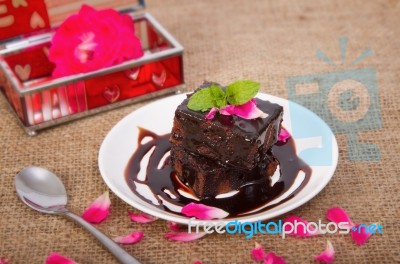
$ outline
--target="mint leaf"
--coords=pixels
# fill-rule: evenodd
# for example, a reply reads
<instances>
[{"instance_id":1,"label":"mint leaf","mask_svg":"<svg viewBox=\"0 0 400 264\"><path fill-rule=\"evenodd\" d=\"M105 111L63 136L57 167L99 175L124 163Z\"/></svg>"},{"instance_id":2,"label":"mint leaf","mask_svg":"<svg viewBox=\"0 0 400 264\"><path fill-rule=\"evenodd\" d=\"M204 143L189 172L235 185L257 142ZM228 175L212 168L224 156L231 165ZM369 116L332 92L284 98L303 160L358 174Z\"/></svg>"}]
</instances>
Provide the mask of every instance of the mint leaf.
<instances>
[{"instance_id":1,"label":"mint leaf","mask_svg":"<svg viewBox=\"0 0 400 264\"><path fill-rule=\"evenodd\" d=\"M189 99L187 107L194 111L200 111L204 112L214 107L221 108L227 105L228 103L232 105L240 105L245 103L252 99L259 92L260 83L249 80L240 80L242 81L237 81L227 86L225 94L224 90L216 84L212 84L208 87L200 90L193 94Z\"/></svg>"},{"instance_id":2,"label":"mint leaf","mask_svg":"<svg viewBox=\"0 0 400 264\"><path fill-rule=\"evenodd\" d=\"M260 84L260 83L249 80L240 80L242 81L237 81L227 86L226 91L227 100L229 104L234 105L240 105L245 103L255 97L259 90Z\"/></svg>"},{"instance_id":3,"label":"mint leaf","mask_svg":"<svg viewBox=\"0 0 400 264\"><path fill-rule=\"evenodd\" d=\"M206 88L198 91L192 95L189 99L187 107L192 110L195 111L200 111L204 112L211 108L215 107L215 102L210 87Z\"/></svg>"},{"instance_id":4,"label":"mint leaf","mask_svg":"<svg viewBox=\"0 0 400 264\"><path fill-rule=\"evenodd\" d=\"M221 87L218 86L214 84L213 83L210 87L211 93L215 102L215 107L220 108L226 106L227 102L226 100L226 96L224 92Z\"/></svg>"}]
</instances>

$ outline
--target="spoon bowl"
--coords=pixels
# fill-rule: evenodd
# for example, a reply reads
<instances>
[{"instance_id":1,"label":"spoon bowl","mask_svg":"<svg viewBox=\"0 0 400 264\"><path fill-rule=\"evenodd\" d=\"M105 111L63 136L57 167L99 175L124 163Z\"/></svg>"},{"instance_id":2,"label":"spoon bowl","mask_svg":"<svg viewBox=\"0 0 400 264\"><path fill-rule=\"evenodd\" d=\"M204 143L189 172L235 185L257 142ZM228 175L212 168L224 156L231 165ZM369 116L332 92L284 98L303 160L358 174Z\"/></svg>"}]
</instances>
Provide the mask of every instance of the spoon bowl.
<instances>
[{"instance_id":1,"label":"spoon bowl","mask_svg":"<svg viewBox=\"0 0 400 264\"><path fill-rule=\"evenodd\" d=\"M19 172L16 176L15 181L16 190L19 197L24 203L33 209L43 213L58 214L65 211L65 208L67 204L67 193L63 184L57 176L48 170L38 167L27 167Z\"/></svg>"},{"instance_id":2,"label":"spoon bowl","mask_svg":"<svg viewBox=\"0 0 400 264\"><path fill-rule=\"evenodd\" d=\"M107 236L79 216L69 211L66 206L67 204L67 192L61 180L53 173L43 168L31 166L20 171L15 178L15 188L20 199L29 207L42 213L55 214L61 215L79 224L83 227L99 240L122 264L139 264L138 261Z\"/></svg>"}]
</instances>

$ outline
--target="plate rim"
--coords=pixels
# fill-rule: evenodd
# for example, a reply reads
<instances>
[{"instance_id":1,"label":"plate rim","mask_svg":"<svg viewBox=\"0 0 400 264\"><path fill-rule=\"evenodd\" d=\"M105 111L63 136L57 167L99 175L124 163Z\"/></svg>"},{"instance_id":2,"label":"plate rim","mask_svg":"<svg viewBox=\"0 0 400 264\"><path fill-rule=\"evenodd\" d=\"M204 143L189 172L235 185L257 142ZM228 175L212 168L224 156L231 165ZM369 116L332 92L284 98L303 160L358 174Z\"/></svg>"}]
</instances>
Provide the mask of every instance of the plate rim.
<instances>
[{"instance_id":1,"label":"plate rim","mask_svg":"<svg viewBox=\"0 0 400 264\"><path fill-rule=\"evenodd\" d=\"M287 99L279 97L266 93L261 92L256 95L262 97L271 98L272 102L285 100L288 104L295 104L310 115L318 119L328 128L332 138L332 164L329 168L325 181L317 186L313 191L308 193L298 201L290 199L284 203L284 207L274 210L272 214L268 214L268 210L248 215L225 219L205 220L201 220L179 215L164 211L160 212L151 208L155 205L145 201L143 201L151 206L147 207L127 197L110 180L106 175L104 165L101 161L105 147L105 144L114 132L113 131L123 124L138 112L164 101L172 100L172 98L182 97L188 93L183 93L165 97L146 104L134 110L119 120L108 132L101 143L98 154L98 165L100 174L107 187L120 199L129 205L145 213L167 221L172 221L181 224L188 225L189 223L194 224L216 223L225 225L230 222L236 220L245 220L245 222L254 222L267 220L275 218L291 211L303 205L311 200L321 192L328 184L331 180L336 170L338 164L339 156L338 146L336 136L326 122L315 113L303 106Z\"/></svg>"}]
</instances>

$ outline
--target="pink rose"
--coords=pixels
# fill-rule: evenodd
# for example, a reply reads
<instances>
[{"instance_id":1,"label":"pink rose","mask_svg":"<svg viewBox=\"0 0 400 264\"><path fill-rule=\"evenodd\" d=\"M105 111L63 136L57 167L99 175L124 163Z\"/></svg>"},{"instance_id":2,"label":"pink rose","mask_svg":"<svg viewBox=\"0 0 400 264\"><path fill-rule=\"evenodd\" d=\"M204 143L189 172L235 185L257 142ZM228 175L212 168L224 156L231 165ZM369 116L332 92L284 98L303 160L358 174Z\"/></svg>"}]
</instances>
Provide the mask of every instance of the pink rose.
<instances>
[{"instance_id":1,"label":"pink rose","mask_svg":"<svg viewBox=\"0 0 400 264\"><path fill-rule=\"evenodd\" d=\"M115 65L125 61L141 57L143 53L140 40L136 37L132 18L127 15L121 15L117 11L110 9L106 9L98 11L87 5L83 5L78 14L71 15L60 25L52 39L52 45L49 51L49 60L55 64L55 68L53 72L53 77L60 77L75 74L88 72Z\"/></svg>"}]
</instances>

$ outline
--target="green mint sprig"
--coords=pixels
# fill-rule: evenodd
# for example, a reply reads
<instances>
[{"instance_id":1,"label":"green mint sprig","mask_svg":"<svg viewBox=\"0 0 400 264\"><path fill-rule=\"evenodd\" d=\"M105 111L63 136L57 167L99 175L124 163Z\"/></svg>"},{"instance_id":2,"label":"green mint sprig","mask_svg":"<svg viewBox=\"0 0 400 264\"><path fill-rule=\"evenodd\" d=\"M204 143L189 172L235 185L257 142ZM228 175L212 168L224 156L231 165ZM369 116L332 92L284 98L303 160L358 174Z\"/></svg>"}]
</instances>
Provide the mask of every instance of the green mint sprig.
<instances>
[{"instance_id":1,"label":"green mint sprig","mask_svg":"<svg viewBox=\"0 0 400 264\"><path fill-rule=\"evenodd\" d=\"M200 90L193 94L190 98L188 104L188 108L194 111L200 111L204 112L214 107L221 108L229 104L232 105L240 105L245 103L249 101L256 96L258 92L260 87L260 83L254 81L248 80L240 80L226 86L226 92L219 86L215 84L211 84L211 86Z\"/></svg>"}]
</instances>

